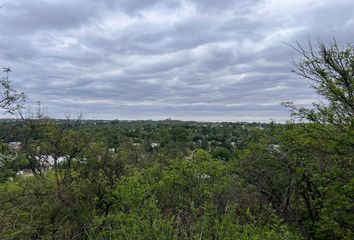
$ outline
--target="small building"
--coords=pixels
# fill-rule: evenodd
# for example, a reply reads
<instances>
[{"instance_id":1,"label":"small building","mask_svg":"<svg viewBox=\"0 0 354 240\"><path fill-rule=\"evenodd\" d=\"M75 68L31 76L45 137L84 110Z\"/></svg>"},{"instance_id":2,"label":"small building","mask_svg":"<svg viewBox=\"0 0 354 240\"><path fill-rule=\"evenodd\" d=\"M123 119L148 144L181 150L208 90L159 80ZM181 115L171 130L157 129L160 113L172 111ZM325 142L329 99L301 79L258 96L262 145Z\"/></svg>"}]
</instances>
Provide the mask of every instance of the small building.
<instances>
[{"instance_id":1,"label":"small building","mask_svg":"<svg viewBox=\"0 0 354 240\"><path fill-rule=\"evenodd\" d=\"M151 143L151 148L154 148L159 147L160 144L158 143Z\"/></svg>"},{"instance_id":2,"label":"small building","mask_svg":"<svg viewBox=\"0 0 354 240\"><path fill-rule=\"evenodd\" d=\"M21 146L21 142L9 142L8 145L10 149L16 151L20 150Z\"/></svg>"},{"instance_id":3,"label":"small building","mask_svg":"<svg viewBox=\"0 0 354 240\"><path fill-rule=\"evenodd\" d=\"M24 177L34 176L31 170L29 169L24 169L22 170L21 170L15 174L18 176L26 176Z\"/></svg>"}]
</instances>

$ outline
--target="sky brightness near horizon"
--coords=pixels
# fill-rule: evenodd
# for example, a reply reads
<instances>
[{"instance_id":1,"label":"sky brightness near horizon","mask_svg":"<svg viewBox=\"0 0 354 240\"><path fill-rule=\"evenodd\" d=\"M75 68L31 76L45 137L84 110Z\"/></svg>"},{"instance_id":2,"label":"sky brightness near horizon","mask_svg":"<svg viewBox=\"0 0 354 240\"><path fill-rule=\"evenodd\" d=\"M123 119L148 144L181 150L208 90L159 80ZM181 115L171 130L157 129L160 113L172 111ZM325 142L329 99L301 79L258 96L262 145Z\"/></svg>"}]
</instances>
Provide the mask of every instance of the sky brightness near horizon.
<instances>
[{"instance_id":1,"label":"sky brightness near horizon","mask_svg":"<svg viewBox=\"0 0 354 240\"><path fill-rule=\"evenodd\" d=\"M289 118L289 112L279 104L285 101L292 101L296 104L307 106L318 99L306 81L291 72L291 59L300 57L286 43L307 42L309 36L329 42L335 37L338 43L342 45L353 43L354 31L354 0L226 0L222 1L210 0L108 0L104 1L84 0L61 1L57 0L0 0L4 5L0 10L0 66L12 67L11 80L15 88L26 93L30 104L39 100L46 106L49 116L59 118L69 112L74 115L80 111L84 118L99 119L162 119L166 118L203 121L283 121Z\"/></svg>"}]
</instances>

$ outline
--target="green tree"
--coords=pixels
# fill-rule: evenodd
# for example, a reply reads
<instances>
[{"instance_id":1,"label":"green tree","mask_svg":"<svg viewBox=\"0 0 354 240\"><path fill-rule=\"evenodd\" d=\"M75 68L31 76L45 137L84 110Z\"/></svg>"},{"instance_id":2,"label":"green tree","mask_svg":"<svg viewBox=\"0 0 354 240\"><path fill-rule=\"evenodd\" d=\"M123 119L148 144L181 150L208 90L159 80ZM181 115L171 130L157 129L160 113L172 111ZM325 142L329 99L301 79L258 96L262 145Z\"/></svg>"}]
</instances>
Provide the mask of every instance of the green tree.
<instances>
[{"instance_id":1,"label":"green tree","mask_svg":"<svg viewBox=\"0 0 354 240\"><path fill-rule=\"evenodd\" d=\"M4 73L5 71L6 75L1 81L0 92L0 109L4 109L7 113L13 114L22 107L25 100L25 96L23 93L19 93L11 87L9 78L9 74L11 71L11 69L7 67L2 69Z\"/></svg>"},{"instance_id":2,"label":"green tree","mask_svg":"<svg viewBox=\"0 0 354 240\"><path fill-rule=\"evenodd\" d=\"M320 96L324 99L324 103L315 103L313 109L300 108L300 109L293 108L293 115L305 119L314 123L312 130L308 132L313 138L317 140L319 149L328 151L325 158L329 159L327 166L331 166L321 173L322 190L323 196L321 200L322 207L320 210L318 221L315 225L315 230L316 236L323 238L343 238L348 239L352 238L352 230L354 227L354 219L353 217L354 205L350 200L354 193L353 189L354 175L353 168L354 150L354 46L350 44L343 48L339 47L336 41L327 47L323 42L318 41L317 48L315 51L310 42L307 50L298 43L294 48L302 55L303 60L298 62L294 62L294 72L310 81L311 85Z\"/></svg>"},{"instance_id":3,"label":"green tree","mask_svg":"<svg viewBox=\"0 0 354 240\"><path fill-rule=\"evenodd\" d=\"M232 154L231 154L230 150L226 149L228 148L220 147L216 147L216 148L212 150L212 157L216 159L218 159L224 161L228 161L232 158Z\"/></svg>"},{"instance_id":4,"label":"green tree","mask_svg":"<svg viewBox=\"0 0 354 240\"><path fill-rule=\"evenodd\" d=\"M310 39L307 49L298 43L292 47L304 58L300 61L293 63L294 68L293 72L306 79L309 80L311 86L316 92L320 96L324 99L324 103L314 103L314 109L309 109L301 108L297 111L293 111L293 115L318 123L329 123L345 129L353 130L354 124L354 46L352 45L342 48L340 48L335 40L329 47L320 40L317 44L317 50L315 50Z\"/></svg>"}]
</instances>

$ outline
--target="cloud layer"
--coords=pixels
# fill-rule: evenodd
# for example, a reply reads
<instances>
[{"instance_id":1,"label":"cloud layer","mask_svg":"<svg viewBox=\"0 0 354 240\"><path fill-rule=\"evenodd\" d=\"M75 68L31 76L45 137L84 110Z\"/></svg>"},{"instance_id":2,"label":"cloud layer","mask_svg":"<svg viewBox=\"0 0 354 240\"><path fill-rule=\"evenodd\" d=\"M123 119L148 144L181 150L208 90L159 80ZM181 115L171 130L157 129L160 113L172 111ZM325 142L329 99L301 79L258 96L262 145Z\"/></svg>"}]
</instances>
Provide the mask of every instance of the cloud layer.
<instances>
[{"instance_id":1,"label":"cloud layer","mask_svg":"<svg viewBox=\"0 0 354 240\"><path fill-rule=\"evenodd\" d=\"M50 0L8 0L0 11L0 65L13 67L11 78L16 88L22 90L33 100L40 100L46 105L51 117L63 117L66 112L82 112L85 118L124 119L157 119L168 118L207 121L268 121L272 119L280 121L290 118L288 112L279 105L283 101L293 101L300 104L308 104L317 98L304 80L292 74L290 60L297 56L284 42L292 43L297 40L306 42L309 35L328 41L335 36L338 42L344 44L353 42L354 32L354 2L346 0L253 0L227 0L223 1L205 0L126 0L116 1L72 0L68 1Z\"/></svg>"}]
</instances>

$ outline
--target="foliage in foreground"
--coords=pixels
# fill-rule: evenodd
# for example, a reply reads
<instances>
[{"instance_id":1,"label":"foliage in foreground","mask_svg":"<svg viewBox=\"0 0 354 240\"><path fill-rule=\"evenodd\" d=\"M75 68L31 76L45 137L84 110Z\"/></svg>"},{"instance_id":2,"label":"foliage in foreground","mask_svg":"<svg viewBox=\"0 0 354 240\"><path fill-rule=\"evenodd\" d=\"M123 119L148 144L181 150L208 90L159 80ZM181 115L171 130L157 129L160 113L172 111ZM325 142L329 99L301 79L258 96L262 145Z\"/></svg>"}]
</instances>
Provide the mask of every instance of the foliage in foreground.
<instances>
[{"instance_id":1,"label":"foliage in foreground","mask_svg":"<svg viewBox=\"0 0 354 240\"><path fill-rule=\"evenodd\" d=\"M61 176L61 180L57 183L55 173L51 171L40 177L22 177L1 186L1 236L5 239L45 239L49 238L66 239L82 238L93 239L235 239L300 239L299 235L290 230L275 214L270 208L260 211L260 206L256 199L261 196L254 195L251 187L236 178L222 161L213 159L206 151L198 150L192 159L184 159L174 160L166 167L155 165L140 171L132 170L131 174L120 178L119 183L112 188L106 176L96 175L96 180L88 178L83 178L79 170L71 173L70 182ZM96 188L95 181L104 186Z\"/></svg>"}]
</instances>

